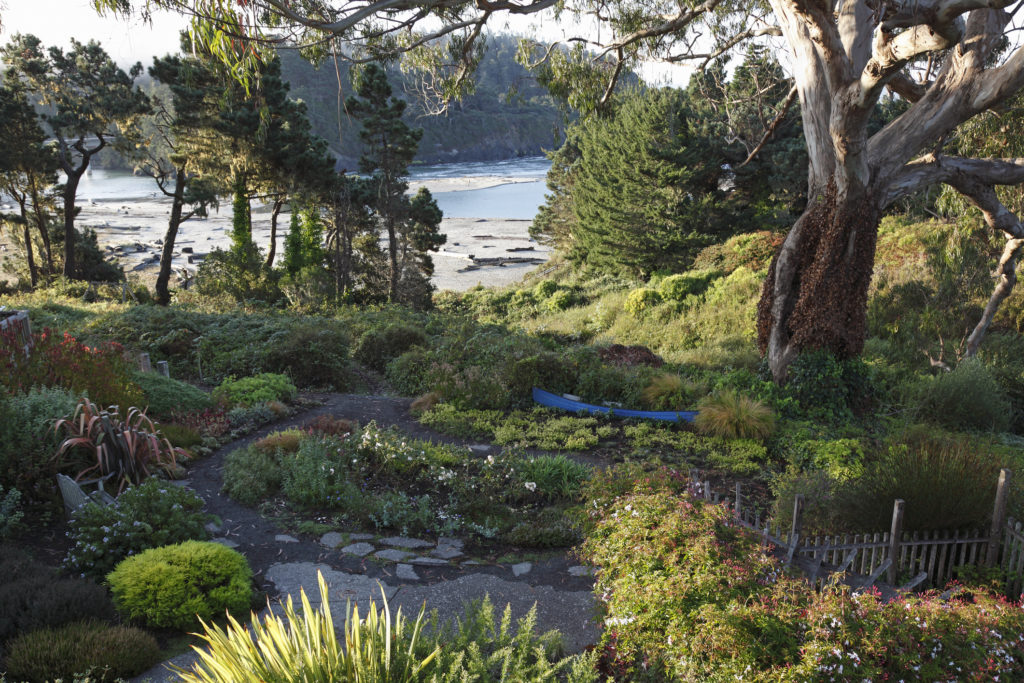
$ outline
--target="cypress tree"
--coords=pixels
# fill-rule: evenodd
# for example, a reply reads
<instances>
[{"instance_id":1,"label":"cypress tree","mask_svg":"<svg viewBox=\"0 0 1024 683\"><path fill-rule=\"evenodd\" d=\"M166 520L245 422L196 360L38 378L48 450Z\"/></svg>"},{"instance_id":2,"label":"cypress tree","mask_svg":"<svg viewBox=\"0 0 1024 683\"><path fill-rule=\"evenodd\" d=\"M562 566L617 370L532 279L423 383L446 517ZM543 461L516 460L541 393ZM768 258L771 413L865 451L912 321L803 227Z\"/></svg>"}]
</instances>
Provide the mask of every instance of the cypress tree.
<instances>
[{"instance_id":1,"label":"cypress tree","mask_svg":"<svg viewBox=\"0 0 1024 683\"><path fill-rule=\"evenodd\" d=\"M232 206L233 211L231 239L232 243L231 250L239 255L248 253L254 246L252 238L250 205L244 177L239 173L235 178L234 193Z\"/></svg>"},{"instance_id":2,"label":"cypress tree","mask_svg":"<svg viewBox=\"0 0 1024 683\"><path fill-rule=\"evenodd\" d=\"M303 240L299 219L299 213L294 206L291 213L289 232L285 239L285 247L283 265L285 271L292 275L297 274L305 265L304 257Z\"/></svg>"}]
</instances>

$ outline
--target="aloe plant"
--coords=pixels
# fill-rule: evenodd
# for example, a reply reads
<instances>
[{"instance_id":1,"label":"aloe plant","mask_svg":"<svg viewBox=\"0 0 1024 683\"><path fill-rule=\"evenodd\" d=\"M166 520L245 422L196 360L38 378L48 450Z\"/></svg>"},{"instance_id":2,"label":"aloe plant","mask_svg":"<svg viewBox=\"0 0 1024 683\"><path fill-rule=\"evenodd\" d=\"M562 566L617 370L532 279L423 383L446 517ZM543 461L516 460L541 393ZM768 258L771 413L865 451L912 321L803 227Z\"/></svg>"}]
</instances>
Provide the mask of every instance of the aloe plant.
<instances>
[{"instance_id":1,"label":"aloe plant","mask_svg":"<svg viewBox=\"0 0 1024 683\"><path fill-rule=\"evenodd\" d=\"M182 449L173 447L169 441L161 436L157 428L144 412L134 407L129 408L126 418L122 421L116 405L103 410L86 398L81 398L71 417L57 420L54 431L64 430L67 436L59 447L55 457L59 458L76 448L88 451L96 461L77 473L76 480L94 474L101 476L115 475L119 493L127 484L138 485L157 469L171 471L176 468L178 456L189 457Z\"/></svg>"}]
</instances>

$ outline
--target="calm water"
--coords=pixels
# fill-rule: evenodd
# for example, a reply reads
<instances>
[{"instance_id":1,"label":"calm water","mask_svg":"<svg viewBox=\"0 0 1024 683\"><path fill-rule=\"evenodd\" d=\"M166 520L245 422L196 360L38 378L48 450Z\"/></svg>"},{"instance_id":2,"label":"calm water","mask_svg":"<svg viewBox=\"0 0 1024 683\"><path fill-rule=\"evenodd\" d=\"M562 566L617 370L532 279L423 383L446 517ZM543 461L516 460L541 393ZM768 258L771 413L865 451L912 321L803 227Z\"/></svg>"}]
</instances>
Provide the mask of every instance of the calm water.
<instances>
[{"instance_id":1,"label":"calm water","mask_svg":"<svg viewBox=\"0 0 1024 683\"><path fill-rule=\"evenodd\" d=\"M501 185L485 189L435 193L435 198L445 216L456 218L493 218L532 219L543 202L546 189L544 181L550 163L544 156L493 162L478 162L422 166L415 167L410 174L411 179L422 180L490 176L513 178L536 178L535 181ZM92 201L105 203L117 200L135 201L158 198L153 180L147 177L138 177L122 171L95 170L81 179L78 194L78 204L85 205Z\"/></svg>"}]
</instances>

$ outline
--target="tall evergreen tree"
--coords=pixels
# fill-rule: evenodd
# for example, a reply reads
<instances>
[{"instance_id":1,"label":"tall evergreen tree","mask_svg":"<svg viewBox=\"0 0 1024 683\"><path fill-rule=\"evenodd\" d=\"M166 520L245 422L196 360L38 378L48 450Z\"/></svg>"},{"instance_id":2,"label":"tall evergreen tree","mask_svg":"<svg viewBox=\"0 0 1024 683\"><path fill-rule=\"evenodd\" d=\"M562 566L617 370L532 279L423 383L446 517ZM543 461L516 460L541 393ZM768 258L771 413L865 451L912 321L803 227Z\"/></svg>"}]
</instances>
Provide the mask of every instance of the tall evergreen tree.
<instances>
[{"instance_id":1,"label":"tall evergreen tree","mask_svg":"<svg viewBox=\"0 0 1024 683\"><path fill-rule=\"evenodd\" d=\"M388 239L388 302L398 301L404 261L410 256L422 263L426 250L437 250L445 240L437 231L440 219L432 227L434 238L426 238L433 215L428 205L440 213L429 193L417 203L417 216L410 215L412 207L406 194L408 166L415 156L422 131L410 128L401 119L407 103L393 96L383 67L371 62L359 73L356 84L358 98L350 96L345 106L362 124L360 136L364 144L364 153L360 160L360 170L369 175L374 194L371 205ZM411 238L414 231L422 233L413 245Z\"/></svg>"}]
</instances>

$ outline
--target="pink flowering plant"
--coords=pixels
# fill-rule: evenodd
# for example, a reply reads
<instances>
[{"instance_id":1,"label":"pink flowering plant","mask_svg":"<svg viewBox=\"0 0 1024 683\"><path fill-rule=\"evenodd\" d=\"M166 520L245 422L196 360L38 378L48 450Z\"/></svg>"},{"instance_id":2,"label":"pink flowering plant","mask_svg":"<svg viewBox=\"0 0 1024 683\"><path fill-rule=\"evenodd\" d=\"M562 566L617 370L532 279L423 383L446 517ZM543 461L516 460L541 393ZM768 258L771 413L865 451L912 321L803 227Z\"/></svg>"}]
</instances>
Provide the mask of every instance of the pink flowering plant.
<instances>
[{"instance_id":1,"label":"pink flowering plant","mask_svg":"<svg viewBox=\"0 0 1024 683\"><path fill-rule=\"evenodd\" d=\"M956 586L946 596L936 591L885 602L875 593L855 594L843 585L818 593L800 578L786 575L777 559L761 546L759 537L735 524L728 509L690 496L657 492L623 495L605 509L583 548L584 558L600 568L595 585L604 607L603 671L619 680L748 681L967 681L1024 680L1024 608L983 591Z\"/></svg>"}]
</instances>

